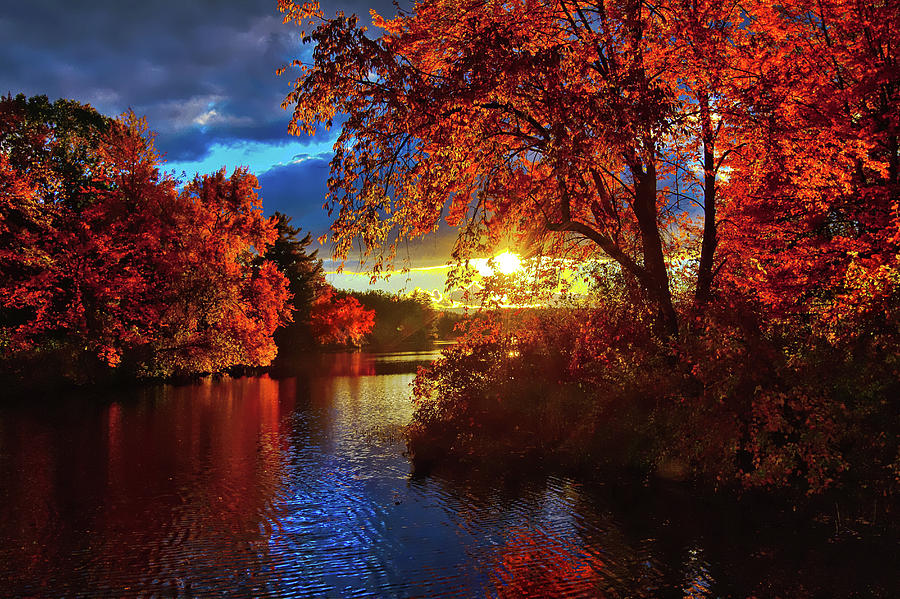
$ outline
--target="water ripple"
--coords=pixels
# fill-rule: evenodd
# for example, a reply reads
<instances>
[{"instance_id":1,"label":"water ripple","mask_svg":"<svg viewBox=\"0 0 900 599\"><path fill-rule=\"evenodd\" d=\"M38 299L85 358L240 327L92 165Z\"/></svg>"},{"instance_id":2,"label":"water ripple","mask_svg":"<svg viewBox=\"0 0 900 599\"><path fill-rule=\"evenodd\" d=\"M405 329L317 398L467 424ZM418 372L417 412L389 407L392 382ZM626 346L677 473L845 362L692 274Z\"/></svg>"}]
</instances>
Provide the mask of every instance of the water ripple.
<instances>
[{"instance_id":1,"label":"water ripple","mask_svg":"<svg viewBox=\"0 0 900 599\"><path fill-rule=\"evenodd\" d=\"M7 517L0 520L0 597L137 597L710 597L769 593L775 583L752 573L772 571L774 550L717 528L711 516L680 498L616 483L590 485L570 477L486 468L412 478L399 431L413 414L409 387L415 367L434 355L400 353L387 355L348 354L299 360L292 376L213 381L181 387L164 386L98 403L64 404L59 410L0 413L0 499ZM876 596L894 580L869 584L854 574L858 559L827 578L831 591L858 586ZM782 567L781 596L821 595L810 576L796 583L795 568ZM840 561L820 559L831 568ZM756 558L756 569L743 567Z\"/></svg>"}]
</instances>

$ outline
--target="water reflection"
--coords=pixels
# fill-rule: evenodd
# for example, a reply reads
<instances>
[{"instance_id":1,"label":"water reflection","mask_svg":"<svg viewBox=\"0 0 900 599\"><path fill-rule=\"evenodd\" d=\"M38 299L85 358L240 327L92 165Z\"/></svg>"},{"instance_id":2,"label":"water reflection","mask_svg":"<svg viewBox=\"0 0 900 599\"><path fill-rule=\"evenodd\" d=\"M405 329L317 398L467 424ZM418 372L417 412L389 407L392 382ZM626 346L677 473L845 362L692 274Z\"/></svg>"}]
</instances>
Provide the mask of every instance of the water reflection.
<instances>
[{"instance_id":1,"label":"water reflection","mask_svg":"<svg viewBox=\"0 0 900 599\"><path fill-rule=\"evenodd\" d=\"M584 484L571 478L487 468L412 478L399 432L412 414L409 385L416 367L434 356L415 353L380 355L355 353L303 357L279 370L278 376L210 381L181 387L163 386L106 398L76 398L51 404L37 397L34 407L6 407L0 414L0 497L5 517L0 520L0 596L151 596L338 597L365 596L620 597L813 596L860 586L876 596L894 581L875 561L859 576L859 560L834 567L834 552L822 550L812 559L771 549L784 544L783 538L740 529L740 523L726 530L683 493L649 492L640 484ZM774 584L766 572L779 571Z\"/></svg>"}]
</instances>

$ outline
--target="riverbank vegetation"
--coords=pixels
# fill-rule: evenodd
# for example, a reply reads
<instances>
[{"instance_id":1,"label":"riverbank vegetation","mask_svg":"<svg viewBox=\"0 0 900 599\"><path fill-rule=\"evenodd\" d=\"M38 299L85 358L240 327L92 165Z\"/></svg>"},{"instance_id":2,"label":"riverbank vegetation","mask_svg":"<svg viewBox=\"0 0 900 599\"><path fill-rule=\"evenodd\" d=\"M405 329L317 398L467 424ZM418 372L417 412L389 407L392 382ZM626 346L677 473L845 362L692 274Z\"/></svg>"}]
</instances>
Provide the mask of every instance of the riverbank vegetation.
<instances>
[{"instance_id":1,"label":"riverbank vegetation","mask_svg":"<svg viewBox=\"0 0 900 599\"><path fill-rule=\"evenodd\" d=\"M437 309L431 295L418 288L407 294L391 294L376 290L351 293L363 306L374 311L376 315L374 328L366 338L367 347L377 351L388 351L412 347L420 348L427 347L437 341L446 341L454 338L457 333L454 327L465 318L464 314Z\"/></svg>"},{"instance_id":2,"label":"riverbank vegetation","mask_svg":"<svg viewBox=\"0 0 900 599\"><path fill-rule=\"evenodd\" d=\"M542 310L523 315L504 331L497 314L471 324L463 339L432 366L420 370L415 383L416 413L407 433L409 449L415 463L426 469L443 461L475 462L509 456L547 460L578 469L635 470L677 480L694 480L711 487L735 490L768 490L810 496L841 488L868 497L867 507L896 495L898 476L898 424L894 399L900 391L893 356L886 359L885 350L841 347L814 337L786 339L770 326L749 339L732 313L719 315L713 325L665 346L652 334L648 320L619 304Z\"/></svg>"},{"instance_id":3,"label":"riverbank vegetation","mask_svg":"<svg viewBox=\"0 0 900 599\"><path fill-rule=\"evenodd\" d=\"M612 459L679 478L697 478L720 484L818 494L833 488L865 488L875 496L894 495L900 474L898 410L900 321L900 95L897 3L851 4L837 0L739 3L566 0L504 3L460 0L419 3L390 21L374 16L379 35L367 33L353 16L326 17L315 2L295 3L279 2L286 21L296 21L315 48L283 105L294 109L291 132L305 135L341 122L329 187L334 242L341 257L360 239L377 275L392 262L398 242L433 232L443 223L460 229L453 257L462 262L507 245L518 253L585 264L605 259L593 296L581 305L543 310L516 329L480 320L458 346L416 380L417 409L408 444L417 461L446 455L490 458L503 451L563 454L587 464Z\"/></svg>"},{"instance_id":4,"label":"riverbank vegetation","mask_svg":"<svg viewBox=\"0 0 900 599\"><path fill-rule=\"evenodd\" d=\"M269 365L280 348L309 347L331 343L356 343L372 326L373 315L352 298L334 298L315 253L308 253L309 237L301 238L283 214L264 218L256 177L241 167L229 175L223 170L181 182L165 172L146 122L130 112L115 120L75 101L18 96L0 99L0 370L5 385L31 384L35 371L44 373L34 384L96 382L107 380L184 377Z\"/></svg>"}]
</instances>

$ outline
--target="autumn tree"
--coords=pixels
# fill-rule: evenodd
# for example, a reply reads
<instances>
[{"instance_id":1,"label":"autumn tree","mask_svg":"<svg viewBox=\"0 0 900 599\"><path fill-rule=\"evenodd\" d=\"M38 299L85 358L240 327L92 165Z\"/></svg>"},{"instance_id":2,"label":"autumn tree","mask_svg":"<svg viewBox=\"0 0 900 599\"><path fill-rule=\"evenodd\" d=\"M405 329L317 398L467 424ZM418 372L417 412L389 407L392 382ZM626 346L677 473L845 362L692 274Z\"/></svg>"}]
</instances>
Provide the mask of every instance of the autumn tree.
<instances>
[{"instance_id":1,"label":"autumn tree","mask_svg":"<svg viewBox=\"0 0 900 599\"><path fill-rule=\"evenodd\" d=\"M127 232L125 196L116 189L116 162L102 157L109 145L126 139L146 150L146 144L126 131L126 125L104 120L91 108L69 101L57 101L52 111L23 109L50 106L43 97L25 102L21 96L3 101L5 157L11 176L26 184L22 194L14 190L7 195L2 217L7 245L0 268L4 276L0 299L11 350L51 350L61 355L69 353L83 363L88 355L114 365L120 361L122 347L139 341L147 331L154 310L147 305L148 283L142 274L154 256L152 241L138 249ZM175 190L158 180L157 168L144 172L146 187L154 192L154 200ZM136 220L134 226L150 225ZM79 117L62 119L59 114Z\"/></svg>"},{"instance_id":2,"label":"autumn tree","mask_svg":"<svg viewBox=\"0 0 900 599\"><path fill-rule=\"evenodd\" d=\"M897 49L900 8L896 2L856 4L837 1L811 2L800 0L774 5L751 3L757 51L744 53L742 67L754 93L745 100L747 108L740 121L741 135L746 141L734 163L736 175L728 183L729 192L741 201L728 204L726 218L736 226L726 227L729 285L758 302L770 317L788 320L795 329L817 323L818 331L834 339L867 337L875 324L882 335L892 327L883 317L897 321L900 227L900 151L898 147L900 96Z\"/></svg>"},{"instance_id":3,"label":"autumn tree","mask_svg":"<svg viewBox=\"0 0 900 599\"><path fill-rule=\"evenodd\" d=\"M375 323L375 311L366 309L354 296L336 293L332 287L328 285L322 289L313 302L310 311L310 325L313 335L317 342L323 345L358 346L362 345L366 335L371 331Z\"/></svg>"},{"instance_id":4,"label":"autumn tree","mask_svg":"<svg viewBox=\"0 0 900 599\"><path fill-rule=\"evenodd\" d=\"M0 99L0 151L5 154L11 166L18 172L28 177L43 199L75 209L83 208L93 200L88 194L99 158L94 152L101 144L101 139L113 126L114 120L99 113L91 107L70 99L59 99L51 103L46 96L35 96L28 98L20 94L14 97L10 95Z\"/></svg>"},{"instance_id":5,"label":"autumn tree","mask_svg":"<svg viewBox=\"0 0 900 599\"><path fill-rule=\"evenodd\" d=\"M316 3L279 2L286 19L314 29L303 39L315 44L312 64L294 63L302 71L284 105L294 109L291 132L312 134L341 115L342 129L335 146L328 206L336 215L333 228L337 254L344 257L357 237L373 255L376 273L393 258L397 240L433 232L443 219L461 229L454 255L460 260L512 233L522 242L547 242L558 251L581 248L581 257L602 251L638 282L656 312L663 336L678 334L678 324L668 265L682 248L698 254L694 299L700 307L708 301L716 267L717 179L734 147L725 118L732 106L723 80L731 75L727 63L742 21L738 7L714 2L667 2L651 5L638 0L607 2L572 0L499 2L447 1L421 2L388 22L374 15L383 36L371 40L353 15L326 19ZM689 226L687 239L675 233L693 205L701 207L705 221L699 231Z\"/></svg>"},{"instance_id":6,"label":"autumn tree","mask_svg":"<svg viewBox=\"0 0 900 599\"><path fill-rule=\"evenodd\" d=\"M732 312L752 315L747 346L767 357L757 369L765 377L754 382L750 376L701 377L710 388L729 388L721 382L744 378L746 408L752 415L744 436L747 451L757 465L750 478L765 485L804 478L815 488L834 483L838 471L883 491L895 488L900 465L896 399L900 381L900 243L898 119L900 112L900 72L898 65L900 6L896 1L869 3L794 0L777 4L747 3L754 43L740 49L740 67L750 84L744 97L745 109L736 121L744 144L736 155L725 193L735 198L724 206L721 255L728 262L719 280ZM704 372L718 368L709 360Z\"/></svg>"},{"instance_id":7,"label":"autumn tree","mask_svg":"<svg viewBox=\"0 0 900 599\"><path fill-rule=\"evenodd\" d=\"M0 199L0 314L0 349L5 360L23 364L56 362L63 375L81 379L115 367L143 377L219 371L236 364L265 365L276 355L272 332L289 318L287 281L271 262L256 260L276 238L275 224L263 216L255 178L244 169L196 178L179 191L176 181L160 171L161 161L146 123L131 113L115 121L100 117L92 108L69 101L24 100L20 97L0 102L0 176L4 184Z\"/></svg>"},{"instance_id":8,"label":"autumn tree","mask_svg":"<svg viewBox=\"0 0 900 599\"><path fill-rule=\"evenodd\" d=\"M186 185L169 208L173 214L172 238L165 248L159 274L164 282L159 289L165 306L157 324L162 334L151 344L153 359L151 372L216 372L233 365L265 366L271 362L277 351L273 336L276 329L289 319L289 290L286 278L272 261L255 261L256 257L265 253L276 237L275 223L263 216L261 202L255 190L259 186L256 178L245 169L237 169L228 177L223 169L214 174L198 176Z\"/></svg>"}]
</instances>

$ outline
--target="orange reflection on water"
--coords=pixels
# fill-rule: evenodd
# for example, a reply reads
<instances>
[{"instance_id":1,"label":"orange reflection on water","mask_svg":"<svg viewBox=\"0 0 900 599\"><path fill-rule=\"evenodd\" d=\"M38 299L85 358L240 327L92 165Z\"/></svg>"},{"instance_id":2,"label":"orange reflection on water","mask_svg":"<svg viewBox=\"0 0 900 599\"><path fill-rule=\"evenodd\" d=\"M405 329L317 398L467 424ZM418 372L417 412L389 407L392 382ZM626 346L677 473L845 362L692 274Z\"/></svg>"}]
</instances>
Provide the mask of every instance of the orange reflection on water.
<instances>
[{"instance_id":1,"label":"orange reflection on water","mask_svg":"<svg viewBox=\"0 0 900 599\"><path fill-rule=\"evenodd\" d=\"M73 406L63 418L49 419L39 412L20 415L14 431L0 430L2 449L15 461L2 463L4 511L17 514L15 521L0 521L0 535L14 544L1 552L0 588L15 589L15 580L41 581L46 563L65 564L85 577L99 576L124 589L143 585L148 580L183 580L204 561L214 563L219 553L243 551L250 571L258 567L268 542L273 501L283 484L284 455L288 444L285 419L296 407L296 380L277 381L264 377L206 382L183 387L163 386L145 391L140 399ZM27 595L41 588L30 586ZM65 581L77 588L78 580Z\"/></svg>"},{"instance_id":2,"label":"orange reflection on water","mask_svg":"<svg viewBox=\"0 0 900 599\"><path fill-rule=\"evenodd\" d=\"M58 510L51 499L54 485L54 470L53 465L55 458L52 436L36 423L26 421L12 430L0 428L0 450L13 457L10 472L3 472L3 486L8 487L15 481L9 480L18 473L28 478L28 485L23 486L19 493L4 493L5 505L1 508L5 514L24 514L15 520L0 517L0 532L10 527L18 540L13 549L17 557L15 566L25 575L39 574L47 562L52 561L57 549L48 541L54 538L55 521L58 517ZM23 451L12 451L22 445Z\"/></svg>"},{"instance_id":3,"label":"orange reflection on water","mask_svg":"<svg viewBox=\"0 0 900 599\"><path fill-rule=\"evenodd\" d=\"M376 374L375 366L372 357L368 354L357 352L329 355L324 372L332 376L348 376L352 377L371 376Z\"/></svg>"},{"instance_id":4,"label":"orange reflection on water","mask_svg":"<svg viewBox=\"0 0 900 599\"><path fill-rule=\"evenodd\" d=\"M499 597L519 599L525 597L568 597L580 596L607 597L597 586L597 581L602 580L607 569L599 556L588 553L564 538L552 537L542 532L530 530L519 530L513 532L496 556L496 562L491 568L493 591Z\"/></svg>"}]
</instances>

